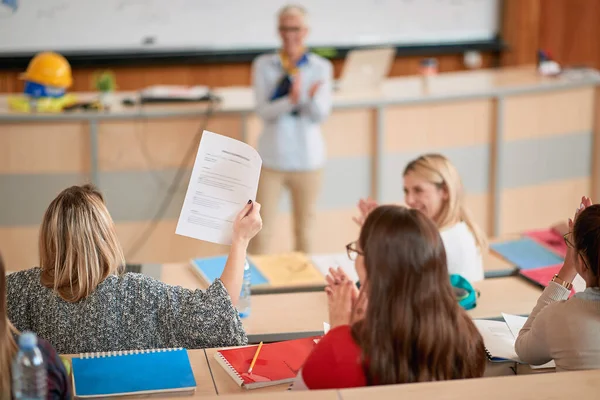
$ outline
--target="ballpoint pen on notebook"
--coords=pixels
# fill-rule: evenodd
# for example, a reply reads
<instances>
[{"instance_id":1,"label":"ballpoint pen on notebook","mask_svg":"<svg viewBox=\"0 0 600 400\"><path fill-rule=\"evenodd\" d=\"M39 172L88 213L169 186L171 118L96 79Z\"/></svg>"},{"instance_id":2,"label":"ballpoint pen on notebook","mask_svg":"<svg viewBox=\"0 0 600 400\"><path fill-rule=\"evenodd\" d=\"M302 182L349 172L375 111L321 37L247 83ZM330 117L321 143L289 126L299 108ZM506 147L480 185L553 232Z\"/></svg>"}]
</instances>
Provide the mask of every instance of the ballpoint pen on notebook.
<instances>
[{"instance_id":1,"label":"ballpoint pen on notebook","mask_svg":"<svg viewBox=\"0 0 600 400\"><path fill-rule=\"evenodd\" d=\"M255 364L257 360L261 349L263 344L263 342L261 341L256 351L250 366L248 372L248 374L251 374Z\"/></svg>"}]
</instances>

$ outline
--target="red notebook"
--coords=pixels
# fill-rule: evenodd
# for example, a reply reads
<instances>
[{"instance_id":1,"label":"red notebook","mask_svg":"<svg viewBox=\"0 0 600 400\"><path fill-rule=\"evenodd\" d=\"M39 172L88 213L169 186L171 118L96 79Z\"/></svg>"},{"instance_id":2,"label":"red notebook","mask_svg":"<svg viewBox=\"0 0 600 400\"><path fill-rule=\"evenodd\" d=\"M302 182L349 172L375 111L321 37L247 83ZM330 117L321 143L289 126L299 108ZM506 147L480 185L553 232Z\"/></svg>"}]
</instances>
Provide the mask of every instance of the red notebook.
<instances>
[{"instance_id":1,"label":"red notebook","mask_svg":"<svg viewBox=\"0 0 600 400\"><path fill-rule=\"evenodd\" d=\"M222 350L215 353L215 359L236 382L239 386L251 389L287 383L291 383L315 346L315 337L306 338L263 345L251 374L247 373L258 346L252 346Z\"/></svg>"},{"instance_id":2,"label":"red notebook","mask_svg":"<svg viewBox=\"0 0 600 400\"><path fill-rule=\"evenodd\" d=\"M559 264L551 266L545 267L526 270L520 270L519 273L520 274L531 281L540 285L543 287L547 287L549 283L552 279L554 275L558 273L562 266L562 264ZM575 293L575 289L571 289L571 296Z\"/></svg>"},{"instance_id":3,"label":"red notebook","mask_svg":"<svg viewBox=\"0 0 600 400\"><path fill-rule=\"evenodd\" d=\"M524 235L545 246L556 254L564 258L565 258L567 251L567 246L563 237L559 233L552 229L545 229L539 230L525 232Z\"/></svg>"}]
</instances>

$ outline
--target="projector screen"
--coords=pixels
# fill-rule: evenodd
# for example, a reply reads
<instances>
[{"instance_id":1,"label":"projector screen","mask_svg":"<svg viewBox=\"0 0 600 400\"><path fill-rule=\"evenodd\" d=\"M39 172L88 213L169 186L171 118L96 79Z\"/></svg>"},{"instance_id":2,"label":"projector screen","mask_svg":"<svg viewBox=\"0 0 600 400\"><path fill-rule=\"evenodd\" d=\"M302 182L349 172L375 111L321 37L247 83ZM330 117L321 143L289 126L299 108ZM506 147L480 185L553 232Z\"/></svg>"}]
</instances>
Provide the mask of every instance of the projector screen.
<instances>
[{"instance_id":1,"label":"projector screen","mask_svg":"<svg viewBox=\"0 0 600 400\"><path fill-rule=\"evenodd\" d=\"M188 52L209 51L214 52L257 51L278 47L276 14L279 8L288 3L282 0L0 0L0 55L17 54L32 54L45 49L68 53L77 52L93 53ZM311 47L346 47L391 44L397 46L460 43L493 40L499 32L500 0L297 0L296 3L305 6L309 13L310 33L308 43Z\"/></svg>"}]
</instances>

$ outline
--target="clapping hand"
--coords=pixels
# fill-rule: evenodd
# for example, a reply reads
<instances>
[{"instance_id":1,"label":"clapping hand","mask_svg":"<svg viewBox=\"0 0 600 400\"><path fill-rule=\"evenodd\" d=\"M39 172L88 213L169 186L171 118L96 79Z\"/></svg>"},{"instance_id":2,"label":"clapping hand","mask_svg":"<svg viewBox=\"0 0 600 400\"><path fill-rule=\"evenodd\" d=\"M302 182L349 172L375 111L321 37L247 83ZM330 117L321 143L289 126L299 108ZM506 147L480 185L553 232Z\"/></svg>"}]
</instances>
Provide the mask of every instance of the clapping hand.
<instances>
[{"instance_id":1,"label":"clapping hand","mask_svg":"<svg viewBox=\"0 0 600 400\"><path fill-rule=\"evenodd\" d=\"M378 207L378 203L374 200L370 198L365 199L360 199L360 200L357 206L361 215L357 217L353 217L353 221L359 225L359 227L363 225L370 212L374 209Z\"/></svg>"}]
</instances>

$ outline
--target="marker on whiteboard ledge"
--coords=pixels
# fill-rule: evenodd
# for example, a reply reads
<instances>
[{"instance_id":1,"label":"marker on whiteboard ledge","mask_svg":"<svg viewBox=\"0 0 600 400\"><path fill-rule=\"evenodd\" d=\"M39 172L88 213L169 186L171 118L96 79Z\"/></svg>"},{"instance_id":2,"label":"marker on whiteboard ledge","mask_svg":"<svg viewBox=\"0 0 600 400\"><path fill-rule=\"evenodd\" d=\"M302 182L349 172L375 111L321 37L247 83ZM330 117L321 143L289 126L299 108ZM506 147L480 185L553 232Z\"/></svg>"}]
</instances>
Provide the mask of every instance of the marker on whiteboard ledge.
<instances>
[{"instance_id":1,"label":"marker on whiteboard ledge","mask_svg":"<svg viewBox=\"0 0 600 400\"><path fill-rule=\"evenodd\" d=\"M156 38L152 36L147 36L142 39L142 45L150 46L155 44L156 42Z\"/></svg>"}]
</instances>

